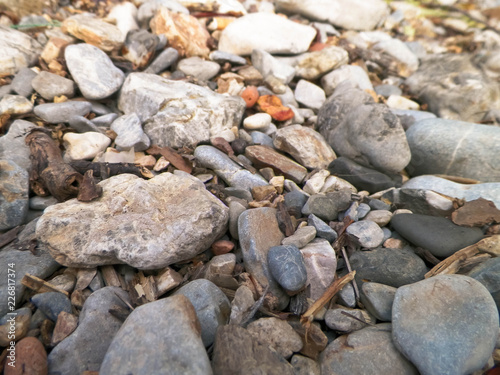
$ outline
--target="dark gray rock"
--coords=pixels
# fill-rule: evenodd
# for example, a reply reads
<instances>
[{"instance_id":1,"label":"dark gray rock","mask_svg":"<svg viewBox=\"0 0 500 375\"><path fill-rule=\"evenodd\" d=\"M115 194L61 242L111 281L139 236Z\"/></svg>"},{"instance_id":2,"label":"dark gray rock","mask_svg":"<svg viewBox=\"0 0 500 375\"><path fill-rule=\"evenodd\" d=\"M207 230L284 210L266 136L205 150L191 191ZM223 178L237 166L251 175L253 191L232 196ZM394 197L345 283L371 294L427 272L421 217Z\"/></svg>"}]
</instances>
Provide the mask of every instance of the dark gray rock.
<instances>
[{"instance_id":1,"label":"dark gray rock","mask_svg":"<svg viewBox=\"0 0 500 375\"><path fill-rule=\"evenodd\" d=\"M212 374L210 363L200 336L200 326L193 306L184 295L176 295L143 305L135 309L128 317L114 337L104 358L99 374L104 375L126 374L135 375L143 374L208 375Z\"/></svg>"},{"instance_id":2,"label":"dark gray rock","mask_svg":"<svg viewBox=\"0 0 500 375\"><path fill-rule=\"evenodd\" d=\"M455 224L450 220L445 218L414 214L397 214L391 220L391 225L400 235L415 245L429 250L434 256L446 258L459 250L475 243L483 238L483 232L478 228L469 228L461 227Z\"/></svg>"},{"instance_id":3,"label":"dark gray rock","mask_svg":"<svg viewBox=\"0 0 500 375\"><path fill-rule=\"evenodd\" d=\"M4 231L22 224L24 221L28 212L29 204L29 175L27 171L12 161L8 160L0 160L0 231Z\"/></svg>"},{"instance_id":4,"label":"dark gray rock","mask_svg":"<svg viewBox=\"0 0 500 375\"><path fill-rule=\"evenodd\" d=\"M230 302L226 296L215 284L208 280L204 279L198 279L190 282L176 291L174 295L181 294L187 297L193 305L201 327L201 337L203 342L206 347L210 346L214 341L216 332L218 327L228 323L231 310Z\"/></svg>"},{"instance_id":5,"label":"dark gray rock","mask_svg":"<svg viewBox=\"0 0 500 375\"><path fill-rule=\"evenodd\" d=\"M284 202L290 215L294 216L299 219L302 215L301 211L308 199L308 196L302 192L298 190L293 191L289 192L284 195Z\"/></svg>"},{"instance_id":6,"label":"dark gray rock","mask_svg":"<svg viewBox=\"0 0 500 375\"><path fill-rule=\"evenodd\" d=\"M68 297L62 293L56 292L47 292L45 293L40 293L35 295L31 298L31 302L47 316L51 320L55 322L57 319L58 315L62 312L72 313L72 306L70 301Z\"/></svg>"},{"instance_id":7,"label":"dark gray rock","mask_svg":"<svg viewBox=\"0 0 500 375\"><path fill-rule=\"evenodd\" d=\"M379 248L369 251L356 251L350 258L351 268L356 271L356 282L361 286L363 280L375 282L395 287L413 283L422 280L425 274L428 270L423 260L415 254L412 250L404 249Z\"/></svg>"},{"instance_id":8,"label":"dark gray rock","mask_svg":"<svg viewBox=\"0 0 500 375\"><path fill-rule=\"evenodd\" d=\"M340 157L336 159L329 165L328 169L332 175L335 175L347 181L353 185L359 190L366 190L372 193L388 189L388 188L400 186L402 180L400 175L388 175L373 169L365 167L345 157Z\"/></svg>"},{"instance_id":9,"label":"dark gray rock","mask_svg":"<svg viewBox=\"0 0 500 375\"><path fill-rule=\"evenodd\" d=\"M500 154L491 152L500 142L500 127L437 118L420 121L412 126L406 134L412 155L412 159L407 169L411 176L415 176L427 174L443 174L469 178L478 180L482 182L500 182L500 171L497 166L500 162Z\"/></svg>"},{"instance_id":10,"label":"dark gray rock","mask_svg":"<svg viewBox=\"0 0 500 375\"><path fill-rule=\"evenodd\" d=\"M396 293L393 306L393 339L396 346L419 370L421 374L470 374L484 366L490 357L498 337L499 316L497 308L488 290L479 282L467 276L461 275L439 275L411 285L400 287Z\"/></svg>"},{"instance_id":11,"label":"dark gray rock","mask_svg":"<svg viewBox=\"0 0 500 375\"><path fill-rule=\"evenodd\" d=\"M79 317L79 324L75 331L56 346L48 356L49 374L80 374L86 371L98 371L110 344L113 338L122 325L122 321L110 313L109 309L115 309L126 315L130 311L128 307L123 301L130 302L127 293L118 287L104 287L90 295L85 302Z\"/></svg>"},{"instance_id":12,"label":"dark gray rock","mask_svg":"<svg viewBox=\"0 0 500 375\"><path fill-rule=\"evenodd\" d=\"M478 281L485 286L492 296L500 312L500 257L496 257L487 260L472 269L467 275L471 277Z\"/></svg>"},{"instance_id":13,"label":"dark gray rock","mask_svg":"<svg viewBox=\"0 0 500 375\"><path fill-rule=\"evenodd\" d=\"M239 217L246 209L246 207L238 202L234 201L229 203L229 231L232 237L232 238L237 240L239 239L238 230L238 221Z\"/></svg>"},{"instance_id":14,"label":"dark gray rock","mask_svg":"<svg viewBox=\"0 0 500 375\"><path fill-rule=\"evenodd\" d=\"M177 50L171 47L169 47L162 51L153 61L150 65L144 72L149 73L157 74L168 68L178 60L179 54Z\"/></svg>"},{"instance_id":15,"label":"dark gray rock","mask_svg":"<svg viewBox=\"0 0 500 375\"><path fill-rule=\"evenodd\" d=\"M220 64L225 64L223 63L228 62L234 65L243 65L247 64L247 63L246 59L240 56L230 53L217 50L210 52L209 58L212 60Z\"/></svg>"},{"instance_id":16,"label":"dark gray rock","mask_svg":"<svg viewBox=\"0 0 500 375\"><path fill-rule=\"evenodd\" d=\"M307 278L307 272L303 256L299 249L293 245L285 245L281 246L275 246L270 248L268 254L268 260L270 273L279 284L290 294L295 294L302 290L306 284Z\"/></svg>"},{"instance_id":17,"label":"dark gray rock","mask_svg":"<svg viewBox=\"0 0 500 375\"><path fill-rule=\"evenodd\" d=\"M335 241L336 240L338 236L336 232L328 225L322 220L313 214L312 214L308 216L308 224L309 226L313 226L316 230L317 236L325 239L331 243Z\"/></svg>"},{"instance_id":18,"label":"dark gray rock","mask_svg":"<svg viewBox=\"0 0 500 375\"><path fill-rule=\"evenodd\" d=\"M41 71L31 82L32 86L45 100L53 101L54 97L63 95L69 98L74 97L75 86L74 82L71 80L52 73L45 71Z\"/></svg>"},{"instance_id":19,"label":"dark gray rock","mask_svg":"<svg viewBox=\"0 0 500 375\"><path fill-rule=\"evenodd\" d=\"M346 232L351 240L358 245L364 248L375 248L381 245L383 241L384 235L382 229L375 222L368 220L364 220L362 221L358 221L353 223L347 227Z\"/></svg>"},{"instance_id":20,"label":"dark gray rock","mask_svg":"<svg viewBox=\"0 0 500 375\"><path fill-rule=\"evenodd\" d=\"M366 282L361 286L360 297L361 301L367 310L380 321L390 322L392 319L392 309L394 298L397 288L378 283Z\"/></svg>"},{"instance_id":21,"label":"dark gray rock","mask_svg":"<svg viewBox=\"0 0 500 375\"><path fill-rule=\"evenodd\" d=\"M454 210L452 200L437 193L431 190L417 189L398 188L387 191L380 197L385 201L390 203L399 209L407 209L416 214L419 214L431 216L449 216Z\"/></svg>"},{"instance_id":22,"label":"dark gray rock","mask_svg":"<svg viewBox=\"0 0 500 375\"><path fill-rule=\"evenodd\" d=\"M27 97L33 93L33 88L31 83L33 79L37 76L36 72L29 68L23 68L17 72L12 81L11 86L12 91L20 95Z\"/></svg>"},{"instance_id":23,"label":"dark gray rock","mask_svg":"<svg viewBox=\"0 0 500 375\"><path fill-rule=\"evenodd\" d=\"M44 121L53 124L64 122L68 122L71 116L77 115L84 116L88 114L91 110L92 106L90 102L76 101L65 101L67 102L42 104L34 107L34 113Z\"/></svg>"},{"instance_id":24,"label":"dark gray rock","mask_svg":"<svg viewBox=\"0 0 500 375\"><path fill-rule=\"evenodd\" d=\"M351 190L341 190L325 194L315 194L310 197L302 209L302 214L307 215L313 214L326 221L336 220L339 212L348 208L351 200Z\"/></svg>"},{"instance_id":25,"label":"dark gray rock","mask_svg":"<svg viewBox=\"0 0 500 375\"><path fill-rule=\"evenodd\" d=\"M385 323L365 328L350 334L341 336L334 341L320 354L321 374L334 374L343 375L362 374L385 375L418 375L416 368L397 350L392 341L391 334L391 324Z\"/></svg>"}]
</instances>

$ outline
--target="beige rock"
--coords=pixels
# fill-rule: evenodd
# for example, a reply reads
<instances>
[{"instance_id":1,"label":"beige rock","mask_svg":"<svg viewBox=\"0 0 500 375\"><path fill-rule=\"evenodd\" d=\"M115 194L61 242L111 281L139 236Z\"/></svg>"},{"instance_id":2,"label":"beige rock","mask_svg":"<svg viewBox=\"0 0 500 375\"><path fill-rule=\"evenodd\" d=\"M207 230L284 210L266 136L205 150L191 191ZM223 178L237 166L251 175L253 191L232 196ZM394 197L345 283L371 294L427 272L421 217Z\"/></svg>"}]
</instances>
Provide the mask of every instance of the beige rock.
<instances>
[{"instance_id":1,"label":"beige rock","mask_svg":"<svg viewBox=\"0 0 500 375\"><path fill-rule=\"evenodd\" d=\"M111 139L101 133L93 132L87 132L82 134L72 133L66 133L63 138L63 142L66 149L65 160L81 160L92 159L100 152L104 151L111 142Z\"/></svg>"},{"instance_id":2,"label":"beige rock","mask_svg":"<svg viewBox=\"0 0 500 375\"><path fill-rule=\"evenodd\" d=\"M0 26L0 77L16 74L21 68L31 66L35 64L42 49L41 45L37 41L26 34L8 27Z\"/></svg>"},{"instance_id":3,"label":"beige rock","mask_svg":"<svg viewBox=\"0 0 500 375\"><path fill-rule=\"evenodd\" d=\"M12 115L25 114L31 112L33 108L33 103L27 99L23 96L19 95L5 95L0 102L0 115L7 114Z\"/></svg>"},{"instance_id":4,"label":"beige rock","mask_svg":"<svg viewBox=\"0 0 500 375\"><path fill-rule=\"evenodd\" d=\"M77 328L78 322L78 317L72 314L62 311L59 315L53 332L51 344L55 346L67 337Z\"/></svg>"},{"instance_id":5,"label":"beige rock","mask_svg":"<svg viewBox=\"0 0 500 375\"><path fill-rule=\"evenodd\" d=\"M348 53L342 48L334 46L328 46L321 50L304 54L298 61L296 68L296 75L309 80L315 80L319 78L324 74L341 66L347 64L348 60Z\"/></svg>"}]
</instances>

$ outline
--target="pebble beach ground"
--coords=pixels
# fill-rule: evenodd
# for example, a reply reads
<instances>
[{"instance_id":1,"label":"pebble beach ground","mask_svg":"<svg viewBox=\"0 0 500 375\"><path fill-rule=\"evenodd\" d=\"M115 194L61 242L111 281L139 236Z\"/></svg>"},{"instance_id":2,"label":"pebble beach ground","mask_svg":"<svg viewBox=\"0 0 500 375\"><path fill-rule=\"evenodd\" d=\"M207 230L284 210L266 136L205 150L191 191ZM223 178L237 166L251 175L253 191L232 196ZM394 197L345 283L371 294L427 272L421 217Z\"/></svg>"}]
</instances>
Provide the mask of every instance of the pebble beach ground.
<instances>
[{"instance_id":1,"label":"pebble beach ground","mask_svg":"<svg viewBox=\"0 0 500 375\"><path fill-rule=\"evenodd\" d=\"M0 366L6 375L224 374L362 375L475 375L500 373L500 64L500 0L438 0L426 2L367 0L254 0L20 1L0 0Z\"/></svg>"}]
</instances>

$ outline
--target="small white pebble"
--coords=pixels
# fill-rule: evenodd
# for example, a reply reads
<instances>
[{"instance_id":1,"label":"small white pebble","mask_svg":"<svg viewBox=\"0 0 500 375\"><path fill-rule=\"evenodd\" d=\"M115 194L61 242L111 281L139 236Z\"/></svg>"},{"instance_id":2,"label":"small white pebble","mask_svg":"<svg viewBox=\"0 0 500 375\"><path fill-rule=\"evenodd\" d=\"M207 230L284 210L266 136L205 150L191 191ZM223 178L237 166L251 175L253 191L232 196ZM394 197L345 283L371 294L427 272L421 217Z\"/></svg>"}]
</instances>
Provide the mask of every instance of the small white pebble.
<instances>
[{"instance_id":1,"label":"small white pebble","mask_svg":"<svg viewBox=\"0 0 500 375\"><path fill-rule=\"evenodd\" d=\"M269 127L270 123L271 125L272 118L269 114L265 113L258 113L248 117L243 121L243 125L246 130L263 130Z\"/></svg>"}]
</instances>

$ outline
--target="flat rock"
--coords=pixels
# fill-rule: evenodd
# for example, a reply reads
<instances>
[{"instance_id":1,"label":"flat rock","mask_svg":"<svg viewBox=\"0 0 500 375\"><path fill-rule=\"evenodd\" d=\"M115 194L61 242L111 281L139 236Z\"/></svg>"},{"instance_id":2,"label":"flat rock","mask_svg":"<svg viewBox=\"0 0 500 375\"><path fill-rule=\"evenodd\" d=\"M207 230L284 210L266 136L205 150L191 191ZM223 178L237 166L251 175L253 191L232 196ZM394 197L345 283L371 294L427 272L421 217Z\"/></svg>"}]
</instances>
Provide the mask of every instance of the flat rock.
<instances>
[{"instance_id":1,"label":"flat rock","mask_svg":"<svg viewBox=\"0 0 500 375\"><path fill-rule=\"evenodd\" d=\"M201 327L201 337L204 345L207 347L213 344L217 329L220 325L224 325L228 323L231 310L230 302L226 296L215 284L208 280L204 279L198 279L190 282L176 291L173 295L181 294L188 298L195 310Z\"/></svg>"},{"instance_id":2,"label":"flat rock","mask_svg":"<svg viewBox=\"0 0 500 375\"><path fill-rule=\"evenodd\" d=\"M0 115L19 115L26 114L31 112L33 108L33 103L23 96L19 95L4 95L0 102Z\"/></svg>"},{"instance_id":3,"label":"flat rock","mask_svg":"<svg viewBox=\"0 0 500 375\"><path fill-rule=\"evenodd\" d=\"M365 310L359 309L353 309L338 305L332 308L327 310L324 319L327 326L334 331L341 333L348 333L360 330L368 325L374 324L376 319Z\"/></svg>"},{"instance_id":4,"label":"flat rock","mask_svg":"<svg viewBox=\"0 0 500 375\"><path fill-rule=\"evenodd\" d=\"M87 371L98 371L104 358L104 356L114 336L122 325L122 321L118 319L109 312L110 309L118 309L126 313L129 311L127 306L125 305L124 300L130 303L128 295L121 288L108 286L100 289L90 295L85 302L79 317L79 324L75 331L65 339L58 344L51 352L48 358L50 373L78 374ZM101 338L98 340L93 340L97 336ZM93 342L93 345L87 345L88 342Z\"/></svg>"},{"instance_id":5,"label":"flat rock","mask_svg":"<svg viewBox=\"0 0 500 375\"><path fill-rule=\"evenodd\" d=\"M23 224L28 212L29 204L29 172L11 160L0 160L0 231L4 231Z\"/></svg>"},{"instance_id":6,"label":"flat rock","mask_svg":"<svg viewBox=\"0 0 500 375\"><path fill-rule=\"evenodd\" d=\"M423 279L425 274L428 270L423 260L411 250L405 249L378 248L370 251L356 251L349 259L353 270L356 270L356 281L360 287L363 281L375 282L395 287L399 287L403 285L414 283Z\"/></svg>"},{"instance_id":7,"label":"flat rock","mask_svg":"<svg viewBox=\"0 0 500 375\"><path fill-rule=\"evenodd\" d=\"M67 102L55 103L50 103L38 105L34 107L34 114L39 117L44 121L54 124L64 122L68 122L71 116L76 115L85 116L91 111L92 107L91 103L82 101L65 101Z\"/></svg>"},{"instance_id":8,"label":"flat rock","mask_svg":"<svg viewBox=\"0 0 500 375\"><path fill-rule=\"evenodd\" d=\"M250 332L243 328L236 325L220 326L217 332L213 354L212 366L215 374L224 375L229 375L247 373L273 375L294 375L293 367L279 354L275 351L270 349L268 345L259 342Z\"/></svg>"},{"instance_id":9,"label":"flat rock","mask_svg":"<svg viewBox=\"0 0 500 375\"><path fill-rule=\"evenodd\" d=\"M309 285L308 290L308 297L315 301L324 293L328 286L333 282L335 274L332 270L336 269L337 265L336 253L330 244L327 240L318 238L314 240L300 250L303 256L307 274L307 280L306 285Z\"/></svg>"},{"instance_id":10,"label":"flat rock","mask_svg":"<svg viewBox=\"0 0 500 375\"><path fill-rule=\"evenodd\" d=\"M385 323L365 328L350 334L341 336L328 345L321 355L320 360L322 374L333 373L341 375L360 374L372 374L383 375L387 374L396 375L417 375L418 371L397 349L392 341L391 332L391 324Z\"/></svg>"},{"instance_id":11,"label":"flat rock","mask_svg":"<svg viewBox=\"0 0 500 375\"><path fill-rule=\"evenodd\" d=\"M434 255L441 258L445 258L453 254L457 251L475 243L483 238L483 234L480 228L471 228L461 227L455 224L450 220L446 218L415 214L400 214L393 216L391 223L392 227L403 237L415 245L427 249Z\"/></svg>"},{"instance_id":12,"label":"flat rock","mask_svg":"<svg viewBox=\"0 0 500 375\"><path fill-rule=\"evenodd\" d=\"M327 240L328 242L333 243L338 237L337 233L327 224L316 216L312 214L308 216L308 220L307 222L309 226L313 226L316 230L317 237L323 238Z\"/></svg>"},{"instance_id":13,"label":"flat rock","mask_svg":"<svg viewBox=\"0 0 500 375\"><path fill-rule=\"evenodd\" d=\"M53 101L54 97L63 95L70 98L74 96L75 83L71 80L46 71L41 71L32 81L32 85L35 90L46 100Z\"/></svg>"},{"instance_id":14,"label":"flat rock","mask_svg":"<svg viewBox=\"0 0 500 375\"><path fill-rule=\"evenodd\" d=\"M140 269L157 269L180 261L189 259L205 250L227 230L228 208L206 190L201 182L168 173L163 173L147 181L130 174L124 174L112 177L99 183L103 190L103 195L100 199L87 203L80 202L75 199L47 208L37 225L37 234L40 242L47 245L51 253L58 262L67 266L88 268L99 265L125 263ZM156 207L153 214L151 207Z\"/></svg>"},{"instance_id":15,"label":"flat rock","mask_svg":"<svg viewBox=\"0 0 500 375\"><path fill-rule=\"evenodd\" d=\"M19 70L15 75L10 85L9 85L12 92L26 97L30 96L33 92L33 88L31 84L32 80L37 76L36 72L30 68L24 67Z\"/></svg>"},{"instance_id":16,"label":"flat rock","mask_svg":"<svg viewBox=\"0 0 500 375\"><path fill-rule=\"evenodd\" d=\"M291 245L295 246L300 249L304 247L316 237L317 232L315 226L303 226L305 227L298 228L293 235L285 238L282 242L283 245Z\"/></svg>"},{"instance_id":17,"label":"flat rock","mask_svg":"<svg viewBox=\"0 0 500 375\"><path fill-rule=\"evenodd\" d=\"M285 245L281 246L274 246L269 249L267 258L268 262L269 270L273 278L290 294L295 294L302 290L306 284L307 278L307 272L303 256L298 247L294 245Z\"/></svg>"},{"instance_id":18,"label":"flat rock","mask_svg":"<svg viewBox=\"0 0 500 375\"><path fill-rule=\"evenodd\" d=\"M92 159L102 152L104 152L111 142L111 139L99 132L86 132L84 133L66 133L63 137L63 143L66 150L64 157L64 159L69 161L78 160Z\"/></svg>"},{"instance_id":19,"label":"flat rock","mask_svg":"<svg viewBox=\"0 0 500 375\"><path fill-rule=\"evenodd\" d=\"M198 146L195 150L194 155L196 159L202 167L213 169L215 173L225 181L229 186L242 189L250 192L253 187L268 185L268 182L261 176L257 174L253 174L239 165L229 158L226 154L212 146Z\"/></svg>"},{"instance_id":20,"label":"flat rock","mask_svg":"<svg viewBox=\"0 0 500 375\"><path fill-rule=\"evenodd\" d=\"M259 71L272 90L277 93L283 93L285 89L284 85L287 85L295 77L295 69L291 66L275 58L269 53L264 50L259 48L254 48L251 54L251 60L253 67Z\"/></svg>"},{"instance_id":21,"label":"flat rock","mask_svg":"<svg viewBox=\"0 0 500 375\"><path fill-rule=\"evenodd\" d=\"M347 227L346 232L351 240L358 245L364 248L375 248L381 245L384 239L384 234L382 230L379 225L372 221L368 220L364 220L362 221L358 221L353 223Z\"/></svg>"},{"instance_id":22,"label":"flat rock","mask_svg":"<svg viewBox=\"0 0 500 375\"><path fill-rule=\"evenodd\" d=\"M481 369L488 361L497 341L499 320L497 308L488 290L479 282L467 276L461 275L438 275L426 280L399 288L396 293L393 308L393 339L396 346L418 369L421 374L469 374ZM466 340L460 339L467 336Z\"/></svg>"},{"instance_id":23,"label":"flat rock","mask_svg":"<svg viewBox=\"0 0 500 375\"><path fill-rule=\"evenodd\" d=\"M222 33L219 42L219 50L225 52L232 53L238 55L250 55L254 49L258 48L266 51L272 54L295 54L306 52L316 33L314 28L296 23L275 14L260 12L246 15L237 19L225 28Z\"/></svg>"},{"instance_id":24,"label":"flat rock","mask_svg":"<svg viewBox=\"0 0 500 375\"><path fill-rule=\"evenodd\" d=\"M113 339L104 358L99 374L108 375L125 373L133 375L146 374L176 374L199 375L211 375L212 371L209 359L200 336L200 327L195 310L187 298L182 295L176 295L143 305L138 307L131 313Z\"/></svg>"},{"instance_id":25,"label":"flat rock","mask_svg":"<svg viewBox=\"0 0 500 375\"><path fill-rule=\"evenodd\" d=\"M132 73L126 79L121 91L118 102L118 107L126 114L136 113L144 124L144 130L153 143L161 147L165 146L180 148L184 146L193 147L202 142L206 142L215 137L221 137L230 142L234 140L235 136L231 129L239 126L245 107L245 101L239 96L228 96L216 93L206 88L185 82L169 80L153 74L139 73Z\"/></svg>"},{"instance_id":26,"label":"flat rock","mask_svg":"<svg viewBox=\"0 0 500 375\"><path fill-rule=\"evenodd\" d=\"M158 55L144 72L149 73L157 74L168 68L178 60L179 54L177 50L171 47L168 47L159 54Z\"/></svg>"},{"instance_id":27,"label":"flat rock","mask_svg":"<svg viewBox=\"0 0 500 375\"><path fill-rule=\"evenodd\" d=\"M124 73L114 65L109 57L103 51L92 45L83 43L66 47L64 55L68 69L78 86L84 97L90 100L96 100L103 99L111 95L120 89L124 79Z\"/></svg>"},{"instance_id":28,"label":"flat rock","mask_svg":"<svg viewBox=\"0 0 500 375\"><path fill-rule=\"evenodd\" d=\"M361 288L360 298L367 311L381 321L388 322L392 321L392 308L395 295L397 288L378 283L370 282L364 282Z\"/></svg>"},{"instance_id":29,"label":"flat rock","mask_svg":"<svg viewBox=\"0 0 500 375\"><path fill-rule=\"evenodd\" d=\"M5 26L0 26L0 48L2 51L2 56L0 59L0 76L4 76L13 75L23 68L31 66L37 62L38 58L42 51L41 45L34 39L25 33L19 31Z\"/></svg>"},{"instance_id":30,"label":"flat rock","mask_svg":"<svg viewBox=\"0 0 500 375\"><path fill-rule=\"evenodd\" d=\"M313 214L326 221L336 220L340 211L347 209L349 207L351 199L351 191L346 189L338 191L331 192L324 194L315 194L309 197L306 203L302 209L302 214L307 215Z\"/></svg>"},{"instance_id":31,"label":"flat rock","mask_svg":"<svg viewBox=\"0 0 500 375\"><path fill-rule=\"evenodd\" d=\"M268 305L272 308L282 310L287 306L289 299L287 295L277 282L271 275L270 268L268 264L268 256L270 248L274 246L279 246L284 236L279 228L275 209L266 207L247 210L240 215L238 222L238 229L241 249L246 270L250 273L263 288L269 287L269 294L266 300Z\"/></svg>"},{"instance_id":32,"label":"flat rock","mask_svg":"<svg viewBox=\"0 0 500 375\"><path fill-rule=\"evenodd\" d=\"M326 100L326 96L324 90L320 87L306 80L301 79L297 84L295 91L295 97L297 101L302 104L306 107L314 110L318 110L322 106Z\"/></svg>"}]
</instances>

